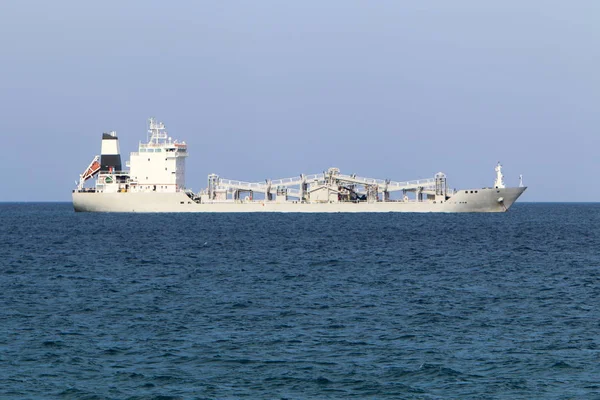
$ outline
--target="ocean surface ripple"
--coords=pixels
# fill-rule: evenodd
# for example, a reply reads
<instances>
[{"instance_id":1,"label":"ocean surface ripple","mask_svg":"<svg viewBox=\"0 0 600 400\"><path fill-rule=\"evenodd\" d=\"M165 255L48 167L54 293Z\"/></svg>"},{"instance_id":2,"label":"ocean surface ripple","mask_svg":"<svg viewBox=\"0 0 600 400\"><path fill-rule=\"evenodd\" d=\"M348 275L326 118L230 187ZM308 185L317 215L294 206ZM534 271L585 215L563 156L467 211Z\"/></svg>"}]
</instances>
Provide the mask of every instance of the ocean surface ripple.
<instances>
[{"instance_id":1,"label":"ocean surface ripple","mask_svg":"<svg viewBox=\"0 0 600 400\"><path fill-rule=\"evenodd\" d=\"M600 399L600 272L600 204L517 203L507 214L240 214L75 214L68 203L0 204L0 398L117 399L446 399Z\"/></svg>"}]
</instances>

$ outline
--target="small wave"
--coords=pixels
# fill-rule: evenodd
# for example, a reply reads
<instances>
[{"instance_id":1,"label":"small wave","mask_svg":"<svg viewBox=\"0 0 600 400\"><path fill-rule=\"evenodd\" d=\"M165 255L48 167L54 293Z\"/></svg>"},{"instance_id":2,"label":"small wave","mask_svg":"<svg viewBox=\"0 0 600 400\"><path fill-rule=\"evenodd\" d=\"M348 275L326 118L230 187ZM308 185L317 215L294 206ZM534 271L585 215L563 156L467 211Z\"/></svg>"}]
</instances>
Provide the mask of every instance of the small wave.
<instances>
[{"instance_id":1,"label":"small wave","mask_svg":"<svg viewBox=\"0 0 600 400\"><path fill-rule=\"evenodd\" d=\"M387 376L397 378L412 374L414 371L398 367L391 367L387 369L386 374Z\"/></svg>"},{"instance_id":2,"label":"small wave","mask_svg":"<svg viewBox=\"0 0 600 400\"><path fill-rule=\"evenodd\" d=\"M239 303L234 303L232 306L232 308L239 309L247 308L251 306L252 302L237 302Z\"/></svg>"},{"instance_id":3,"label":"small wave","mask_svg":"<svg viewBox=\"0 0 600 400\"><path fill-rule=\"evenodd\" d=\"M332 381L324 377L319 376L315 381L317 384L324 385L332 383Z\"/></svg>"},{"instance_id":4,"label":"small wave","mask_svg":"<svg viewBox=\"0 0 600 400\"><path fill-rule=\"evenodd\" d=\"M103 350L103 354L108 355L116 355L122 353L122 350L117 348L111 348Z\"/></svg>"},{"instance_id":5,"label":"small wave","mask_svg":"<svg viewBox=\"0 0 600 400\"><path fill-rule=\"evenodd\" d=\"M551 366L551 368L562 369L576 369L579 367L575 367L571 365L564 361L558 361Z\"/></svg>"},{"instance_id":6,"label":"small wave","mask_svg":"<svg viewBox=\"0 0 600 400\"><path fill-rule=\"evenodd\" d=\"M42 346L44 347L53 348L61 348L65 346L64 342L60 341L54 341L48 340L50 341L46 341L42 342Z\"/></svg>"},{"instance_id":7,"label":"small wave","mask_svg":"<svg viewBox=\"0 0 600 400\"><path fill-rule=\"evenodd\" d=\"M98 400L103 399L103 397L93 394L84 391L76 388L69 388L58 394L60 398L72 399L91 400Z\"/></svg>"},{"instance_id":8,"label":"small wave","mask_svg":"<svg viewBox=\"0 0 600 400\"><path fill-rule=\"evenodd\" d=\"M412 334L407 334L399 336L395 339L400 340L411 340L416 338L419 336Z\"/></svg>"},{"instance_id":9,"label":"small wave","mask_svg":"<svg viewBox=\"0 0 600 400\"><path fill-rule=\"evenodd\" d=\"M362 309L367 308L374 308L379 307L375 304L363 304L365 305L361 305L358 307Z\"/></svg>"},{"instance_id":10,"label":"small wave","mask_svg":"<svg viewBox=\"0 0 600 400\"><path fill-rule=\"evenodd\" d=\"M438 378L451 377L468 376L468 375L454 369L435 364L423 363L416 369L412 370L399 367L393 367L389 368L387 374L393 377L416 376L425 376Z\"/></svg>"},{"instance_id":11,"label":"small wave","mask_svg":"<svg viewBox=\"0 0 600 400\"><path fill-rule=\"evenodd\" d=\"M441 376L457 376L464 375L462 372L446 367L430 364L423 364L420 368L420 370L429 372L430 373L434 375Z\"/></svg>"},{"instance_id":12,"label":"small wave","mask_svg":"<svg viewBox=\"0 0 600 400\"><path fill-rule=\"evenodd\" d=\"M58 334L62 336L83 336L83 334L78 332L64 331L66 332L59 332Z\"/></svg>"},{"instance_id":13,"label":"small wave","mask_svg":"<svg viewBox=\"0 0 600 400\"><path fill-rule=\"evenodd\" d=\"M327 260L321 260L310 262L309 265L311 267L319 267L336 266L342 264L342 261L338 259L331 259Z\"/></svg>"},{"instance_id":14,"label":"small wave","mask_svg":"<svg viewBox=\"0 0 600 400\"><path fill-rule=\"evenodd\" d=\"M172 383L177 383L182 381L182 379L178 377L170 375L158 375L152 377L151 380L155 382L160 382L161 384Z\"/></svg>"},{"instance_id":15,"label":"small wave","mask_svg":"<svg viewBox=\"0 0 600 400\"><path fill-rule=\"evenodd\" d=\"M129 379L144 379L145 377L146 376L140 373L132 372L118 371L117 374L120 378Z\"/></svg>"}]
</instances>

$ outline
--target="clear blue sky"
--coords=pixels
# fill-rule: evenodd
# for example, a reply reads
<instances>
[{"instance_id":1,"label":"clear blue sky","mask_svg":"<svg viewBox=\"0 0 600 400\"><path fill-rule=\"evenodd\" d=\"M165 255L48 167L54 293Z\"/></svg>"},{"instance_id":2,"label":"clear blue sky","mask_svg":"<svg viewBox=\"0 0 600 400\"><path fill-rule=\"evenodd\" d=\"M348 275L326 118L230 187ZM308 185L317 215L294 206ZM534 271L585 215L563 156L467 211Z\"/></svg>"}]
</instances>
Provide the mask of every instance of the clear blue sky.
<instances>
[{"instance_id":1,"label":"clear blue sky","mask_svg":"<svg viewBox=\"0 0 600 400\"><path fill-rule=\"evenodd\" d=\"M206 174L214 172L231 179L260 180L320 172L333 165L348 173L401 180L428 177L441 170L447 174L451 188L486 187L493 183L495 162L503 162L507 184L517 185L520 172L529 188L523 201L600 201L600 185L595 184L600 164L600 1L485 1L282 1L278 0L228 1L45 1L5 0L0 3L0 113L3 127L0 201L69 201L75 180L99 150L102 131L117 130L124 161L146 135L146 119L152 115L165 122L172 136L188 143L191 155L187 164L187 186L197 190L206 186Z\"/></svg>"}]
</instances>

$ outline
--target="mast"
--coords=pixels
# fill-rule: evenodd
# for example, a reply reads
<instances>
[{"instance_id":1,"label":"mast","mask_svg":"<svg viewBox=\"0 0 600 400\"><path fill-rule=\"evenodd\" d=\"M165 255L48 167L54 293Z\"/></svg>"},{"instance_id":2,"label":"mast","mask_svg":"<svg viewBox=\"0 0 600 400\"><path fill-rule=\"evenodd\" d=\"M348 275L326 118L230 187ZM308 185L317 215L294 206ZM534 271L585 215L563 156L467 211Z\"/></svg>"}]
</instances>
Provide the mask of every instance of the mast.
<instances>
[{"instance_id":1,"label":"mast","mask_svg":"<svg viewBox=\"0 0 600 400\"><path fill-rule=\"evenodd\" d=\"M498 160L497 166L495 167L496 175L496 179L494 185L495 188L505 188L504 177L502 173L502 166Z\"/></svg>"},{"instance_id":2,"label":"mast","mask_svg":"<svg viewBox=\"0 0 600 400\"><path fill-rule=\"evenodd\" d=\"M166 142L168 138L168 134L165 127L164 123L158 122L155 118L151 117L149 120L149 126L148 133L150 136L148 142L151 143L158 144Z\"/></svg>"}]
</instances>

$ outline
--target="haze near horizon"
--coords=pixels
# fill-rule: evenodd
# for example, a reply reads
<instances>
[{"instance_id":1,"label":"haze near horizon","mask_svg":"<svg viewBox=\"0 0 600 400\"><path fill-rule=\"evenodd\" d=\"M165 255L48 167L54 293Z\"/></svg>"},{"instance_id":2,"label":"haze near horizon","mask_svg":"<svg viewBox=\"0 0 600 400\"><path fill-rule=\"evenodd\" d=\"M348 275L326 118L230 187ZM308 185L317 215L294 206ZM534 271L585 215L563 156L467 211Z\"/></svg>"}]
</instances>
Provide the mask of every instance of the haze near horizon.
<instances>
[{"instance_id":1,"label":"haze near horizon","mask_svg":"<svg viewBox=\"0 0 600 400\"><path fill-rule=\"evenodd\" d=\"M598 166L600 84L598 76L600 33L597 25L600 3L589 1L476 2L317 1L283 2L273 0L228 2L105 1L92 3L60 0L54 2L32 1L7 1L0 4L0 113L4 127L4 154L0 161L0 201L69 201L76 180L100 149L101 132L118 131L123 162L146 136L146 118L153 116L165 123L171 136L188 143L190 154L186 167L186 184L195 191L205 187L208 173L252 182L318 172L333 166L364 176L402 180L431 177L440 170L447 174L450 188L471 188L492 186L496 161L503 163L506 185L517 186L520 173L529 188L519 201L599 201L600 187L592 186Z\"/></svg>"}]
</instances>

